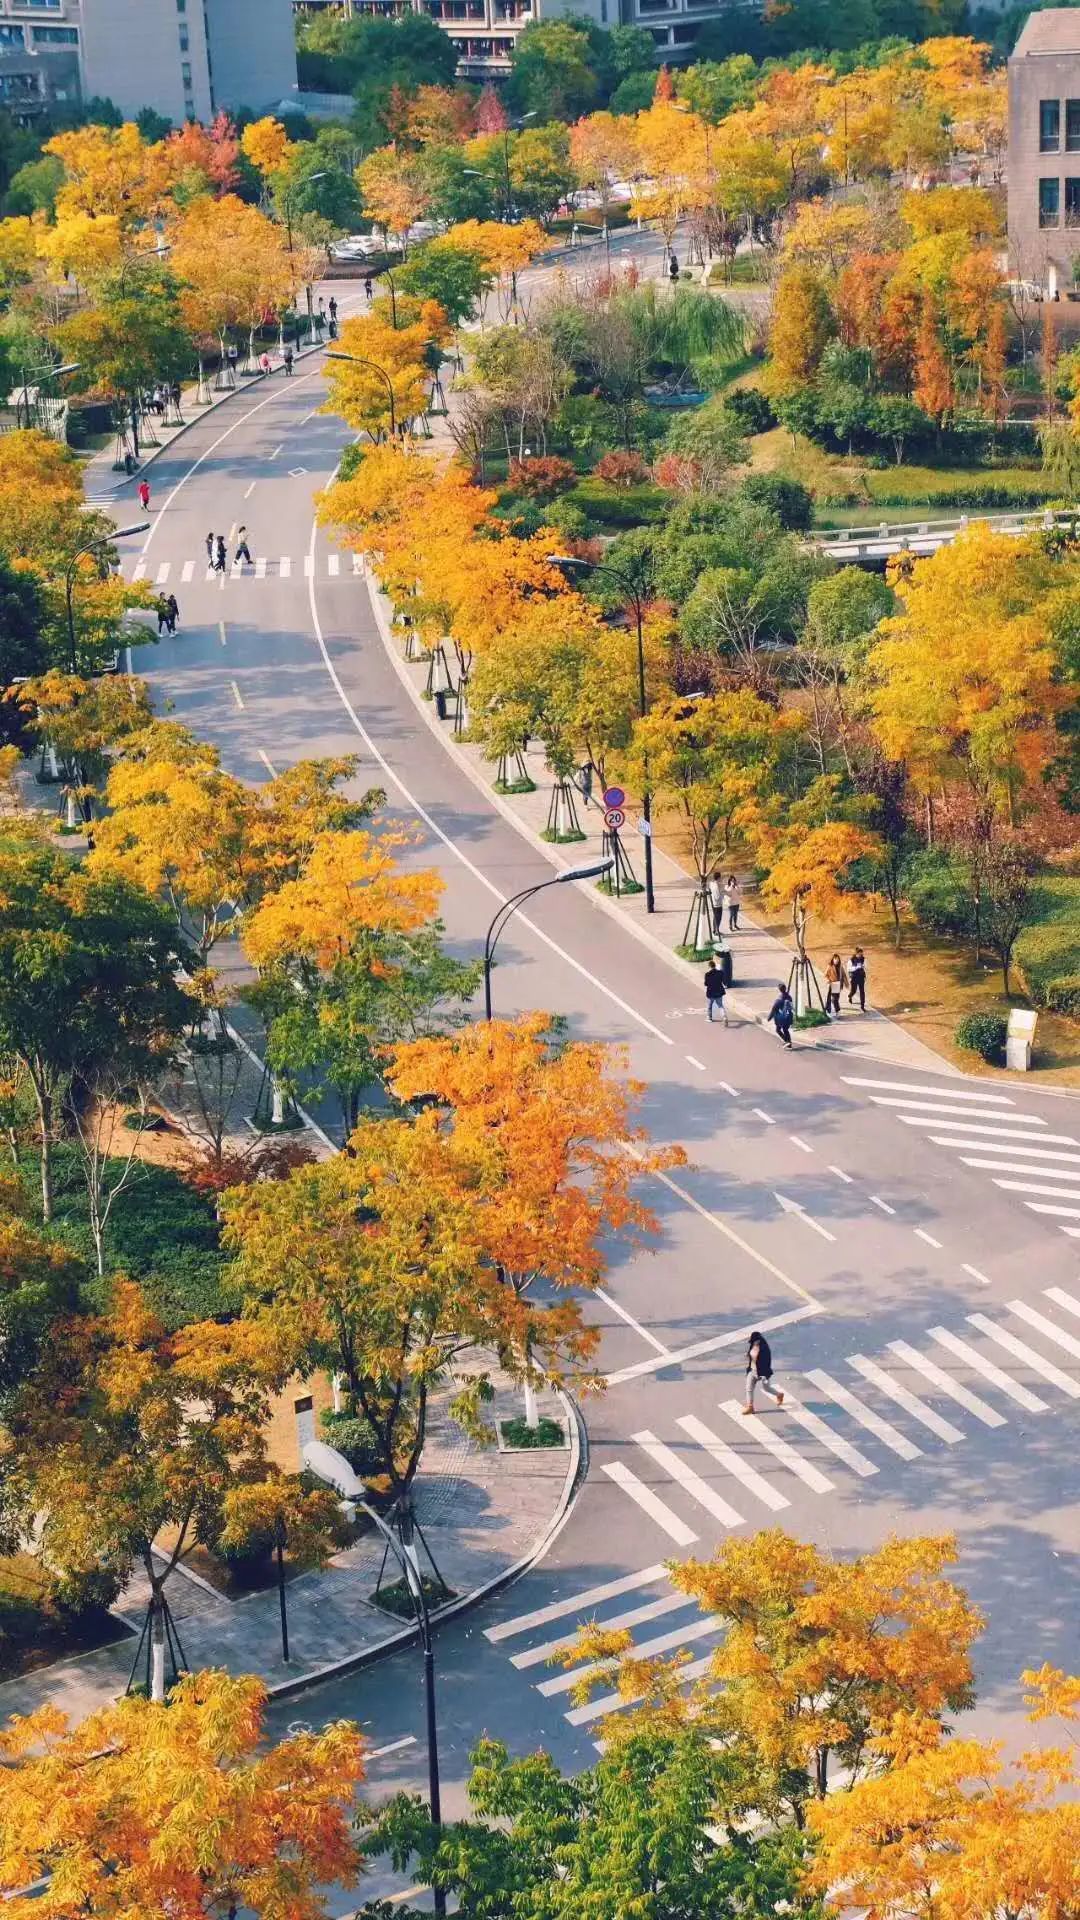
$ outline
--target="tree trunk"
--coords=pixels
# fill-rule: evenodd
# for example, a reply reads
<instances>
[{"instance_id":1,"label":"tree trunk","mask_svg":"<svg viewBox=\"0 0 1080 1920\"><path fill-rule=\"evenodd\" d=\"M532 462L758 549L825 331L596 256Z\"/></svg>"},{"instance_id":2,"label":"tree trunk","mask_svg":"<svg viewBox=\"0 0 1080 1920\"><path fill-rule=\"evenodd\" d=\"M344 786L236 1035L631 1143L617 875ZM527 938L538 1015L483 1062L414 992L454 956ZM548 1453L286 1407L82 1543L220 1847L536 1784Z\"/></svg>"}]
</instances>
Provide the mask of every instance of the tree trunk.
<instances>
[{"instance_id":1,"label":"tree trunk","mask_svg":"<svg viewBox=\"0 0 1080 1920\"><path fill-rule=\"evenodd\" d=\"M165 1703L165 1620L163 1596L156 1583L152 1590L150 1633L150 1695L152 1702Z\"/></svg>"},{"instance_id":2,"label":"tree trunk","mask_svg":"<svg viewBox=\"0 0 1080 1920\"><path fill-rule=\"evenodd\" d=\"M35 1087L39 1113L40 1165L43 1223L48 1224L53 1220L54 1185L52 1151L52 1130L53 1110L51 1094L40 1087Z\"/></svg>"}]
</instances>

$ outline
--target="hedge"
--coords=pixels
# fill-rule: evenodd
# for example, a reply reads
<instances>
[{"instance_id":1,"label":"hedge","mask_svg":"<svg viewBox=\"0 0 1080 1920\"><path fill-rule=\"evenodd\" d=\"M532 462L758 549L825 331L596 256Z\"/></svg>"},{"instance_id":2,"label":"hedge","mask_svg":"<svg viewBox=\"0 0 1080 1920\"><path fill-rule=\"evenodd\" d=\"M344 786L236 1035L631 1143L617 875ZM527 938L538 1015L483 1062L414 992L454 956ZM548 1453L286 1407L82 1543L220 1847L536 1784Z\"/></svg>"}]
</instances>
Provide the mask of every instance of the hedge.
<instances>
[{"instance_id":1,"label":"hedge","mask_svg":"<svg viewBox=\"0 0 1080 1920\"><path fill-rule=\"evenodd\" d=\"M580 508L591 521L610 526L629 527L659 521L671 505L671 497L660 488L646 484L628 488L614 488L593 476L581 480L565 498Z\"/></svg>"},{"instance_id":2,"label":"hedge","mask_svg":"<svg viewBox=\"0 0 1080 1920\"><path fill-rule=\"evenodd\" d=\"M1080 1018L1080 876L1055 874L1041 878L1037 888L1037 920L1021 934L1016 944L1015 960L1034 1006Z\"/></svg>"},{"instance_id":3,"label":"hedge","mask_svg":"<svg viewBox=\"0 0 1080 1920\"><path fill-rule=\"evenodd\" d=\"M998 1064L1004 1056L1008 1024L1005 1016L994 1010L972 1012L962 1018L955 1031L955 1042L961 1049L977 1053L989 1064Z\"/></svg>"}]
</instances>

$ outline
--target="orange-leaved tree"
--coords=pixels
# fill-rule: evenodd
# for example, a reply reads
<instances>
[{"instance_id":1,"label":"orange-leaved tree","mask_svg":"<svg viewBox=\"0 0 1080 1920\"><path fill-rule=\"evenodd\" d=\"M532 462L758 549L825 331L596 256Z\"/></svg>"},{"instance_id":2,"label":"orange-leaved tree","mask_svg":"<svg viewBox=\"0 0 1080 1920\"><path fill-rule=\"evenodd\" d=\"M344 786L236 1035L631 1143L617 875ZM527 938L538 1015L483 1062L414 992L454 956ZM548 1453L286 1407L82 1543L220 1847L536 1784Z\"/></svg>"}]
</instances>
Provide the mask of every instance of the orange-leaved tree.
<instances>
[{"instance_id":1,"label":"orange-leaved tree","mask_svg":"<svg viewBox=\"0 0 1080 1920\"><path fill-rule=\"evenodd\" d=\"M166 1914L191 1920L232 1920L241 1910L271 1920L315 1920L326 1913L329 1888L354 1886L363 1864L353 1828L353 1797L364 1776L363 1742L356 1725L342 1721L265 1745L266 1688L256 1677L205 1671L180 1680L167 1706L132 1696L98 1710L74 1728L54 1706L14 1720L0 1734L4 1787L0 1802L0 1887L13 1920L122 1920Z\"/></svg>"},{"instance_id":2,"label":"orange-leaved tree","mask_svg":"<svg viewBox=\"0 0 1080 1920\"><path fill-rule=\"evenodd\" d=\"M445 314L436 302L395 299L396 318L389 301L379 299L368 313L348 319L342 324L339 350L327 368L329 394L321 410L344 418L347 423L378 441L391 429L402 432L411 420L426 410L439 345L448 337Z\"/></svg>"},{"instance_id":3,"label":"orange-leaved tree","mask_svg":"<svg viewBox=\"0 0 1080 1920\"><path fill-rule=\"evenodd\" d=\"M635 1192L640 1179L686 1160L680 1148L652 1148L634 1115L644 1087L624 1077L625 1057L605 1044L560 1042L545 1013L532 1013L511 1021L492 1021L396 1048L389 1080L400 1099L432 1101L438 1128L472 1169L479 1206L478 1224L484 1255L519 1301L537 1281L554 1291L552 1305L534 1307L525 1324L527 1343L520 1355L527 1425L537 1426L536 1385L561 1379L566 1363L589 1356L597 1335L583 1323L581 1296L596 1290L605 1280L614 1247L641 1249L659 1232L656 1218Z\"/></svg>"},{"instance_id":4,"label":"orange-leaved tree","mask_svg":"<svg viewBox=\"0 0 1080 1920\"><path fill-rule=\"evenodd\" d=\"M811 997L811 964L807 955L806 938L811 909L825 915L843 907L843 882L854 861L873 858L881 851L880 839L856 818L845 817L845 810L859 814L860 806L835 801L835 777L826 775L814 783L803 800L789 809L783 829L777 835L766 828L759 840L759 855L768 868L761 888L766 904L776 910L789 909L796 948L795 1002L798 1015L808 1010Z\"/></svg>"}]
</instances>

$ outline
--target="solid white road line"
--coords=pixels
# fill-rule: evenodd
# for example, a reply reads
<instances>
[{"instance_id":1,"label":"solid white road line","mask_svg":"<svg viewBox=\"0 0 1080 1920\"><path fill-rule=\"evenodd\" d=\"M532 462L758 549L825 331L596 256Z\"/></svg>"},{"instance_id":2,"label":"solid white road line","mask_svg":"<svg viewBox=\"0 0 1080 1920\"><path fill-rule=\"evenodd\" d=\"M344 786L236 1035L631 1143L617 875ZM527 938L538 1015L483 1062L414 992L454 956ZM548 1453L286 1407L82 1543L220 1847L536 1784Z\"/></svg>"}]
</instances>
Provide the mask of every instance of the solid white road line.
<instances>
[{"instance_id":1,"label":"solid white road line","mask_svg":"<svg viewBox=\"0 0 1080 1920\"><path fill-rule=\"evenodd\" d=\"M693 1415L678 1417L676 1423L709 1454L716 1464L728 1471L772 1511L781 1511L790 1505L788 1498L776 1488L736 1452L725 1443L703 1422Z\"/></svg>"},{"instance_id":2,"label":"solid white road line","mask_svg":"<svg viewBox=\"0 0 1080 1920\"><path fill-rule=\"evenodd\" d=\"M665 1173L659 1172L650 1176L656 1179L745 1253L789 1290L797 1294L811 1307L819 1310L819 1304L811 1294L797 1282L792 1280L770 1260L754 1248L721 1218L697 1200L684 1188L680 1186ZM628 1149L636 1158L644 1156L632 1146ZM578 963L571 961L572 966L583 972ZM525 917L519 914L519 921Z\"/></svg>"},{"instance_id":3,"label":"solid white road line","mask_svg":"<svg viewBox=\"0 0 1080 1920\"><path fill-rule=\"evenodd\" d=\"M277 772L265 751L260 748L258 750L258 756L272 778L277 778Z\"/></svg>"},{"instance_id":4,"label":"solid white road line","mask_svg":"<svg viewBox=\"0 0 1080 1920\"><path fill-rule=\"evenodd\" d=\"M595 1698L582 1706L569 1711L562 1717L573 1727L586 1725L613 1712L640 1703L640 1696L636 1699L625 1699L616 1691ZM680 1681L686 1683L705 1677L711 1668L713 1655L709 1654L682 1667L680 1673Z\"/></svg>"},{"instance_id":5,"label":"solid white road line","mask_svg":"<svg viewBox=\"0 0 1080 1920\"><path fill-rule=\"evenodd\" d=\"M249 485L246 490L243 497L245 500L249 498L257 485L257 481L253 480Z\"/></svg>"},{"instance_id":6,"label":"solid white road line","mask_svg":"<svg viewBox=\"0 0 1080 1920\"><path fill-rule=\"evenodd\" d=\"M865 1478L875 1475L878 1471L877 1466L860 1450L841 1436L835 1434L827 1422L810 1409L791 1399L790 1395L785 1394L783 1412L815 1437L827 1449L843 1461L859 1476Z\"/></svg>"},{"instance_id":7,"label":"solid white road line","mask_svg":"<svg viewBox=\"0 0 1080 1920\"><path fill-rule=\"evenodd\" d=\"M945 1328L939 1326L928 1329L929 1335L940 1344L1021 1406L1032 1412L1047 1411L1047 1403L1020 1383L1015 1381L994 1363L965 1341Z\"/></svg>"},{"instance_id":8,"label":"solid white road line","mask_svg":"<svg viewBox=\"0 0 1080 1920\"><path fill-rule=\"evenodd\" d=\"M921 1228L914 1228L914 1234L936 1250L942 1250L942 1243L935 1238L927 1231Z\"/></svg>"},{"instance_id":9,"label":"solid white road line","mask_svg":"<svg viewBox=\"0 0 1080 1920\"><path fill-rule=\"evenodd\" d=\"M746 1342L754 1329L767 1333L810 1317L821 1309L815 1303L776 1315L680 1349L673 1350L666 1359L644 1360L604 1376L607 1387L623 1384L647 1373L663 1369L667 1366L685 1362Z\"/></svg>"},{"instance_id":10,"label":"solid white road line","mask_svg":"<svg viewBox=\"0 0 1080 1920\"><path fill-rule=\"evenodd\" d=\"M749 1439L762 1446L776 1457L791 1472L812 1490L821 1493L833 1490L835 1483L812 1464L807 1461L760 1416L745 1417L740 1402L733 1399L720 1403L722 1410L738 1423Z\"/></svg>"},{"instance_id":11,"label":"solid white road line","mask_svg":"<svg viewBox=\"0 0 1080 1920\"><path fill-rule=\"evenodd\" d=\"M772 1117L766 1112L759 1107L754 1107L750 1110L764 1122L770 1126L776 1124Z\"/></svg>"},{"instance_id":12,"label":"solid white road line","mask_svg":"<svg viewBox=\"0 0 1080 1920\"><path fill-rule=\"evenodd\" d=\"M218 626L220 646L225 647L227 643L226 634L226 624L224 620L219 620Z\"/></svg>"},{"instance_id":13,"label":"solid white road line","mask_svg":"<svg viewBox=\"0 0 1080 1920\"><path fill-rule=\"evenodd\" d=\"M1016 1144L1010 1140L1008 1147L993 1146L986 1140L956 1140L932 1136L934 1143L986 1155L997 1155L1008 1154L1011 1159L1053 1162L1046 1170L1055 1171L1058 1164L1080 1166L1080 1155L1045 1146L1045 1136L1041 1136L1039 1145ZM972 1165L989 1164L978 1161L968 1161ZM1017 1171L1027 1170L1018 1166Z\"/></svg>"},{"instance_id":14,"label":"solid white road line","mask_svg":"<svg viewBox=\"0 0 1080 1920\"><path fill-rule=\"evenodd\" d=\"M819 1390L834 1401L901 1458L910 1461L921 1456L922 1449L909 1439L890 1422L870 1408L847 1388L823 1371L815 1369L807 1371L805 1375Z\"/></svg>"},{"instance_id":15,"label":"solid white road line","mask_svg":"<svg viewBox=\"0 0 1080 1920\"><path fill-rule=\"evenodd\" d=\"M662 1442L647 1428L629 1436L652 1461L670 1475L671 1479L702 1507L725 1525L731 1527L743 1525L743 1517L696 1473L674 1450Z\"/></svg>"},{"instance_id":16,"label":"solid white road line","mask_svg":"<svg viewBox=\"0 0 1080 1920\"><path fill-rule=\"evenodd\" d=\"M907 1114L896 1115L902 1124L952 1130L956 1132L999 1139L1013 1145L1031 1144L1037 1141L1041 1145L1053 1144L1076 1146L1080 1143L1073 1137L1054 1134L1034 1134L1017 1130L1021 1124L1018 1118L1015 1129L1012 1125L1012 1116L999 1116L1008 1125L992 1126L981 1123L973 1125L966 1120L927 1119ZM945 1145L985 1145L984 1139L963 1142L943 1138L939 1143Z\"/></svg>"},{"instance_id":17,"label":"solid white road line","mask_svg":"<svg viewBox=\"0 0 1080 1920\"><path fill-rule=\"evenodd\" d=\"M688 1063L700 1071L706 1071L705 1064L693 1056L688 1054L684 1056Z\"/></svg>"},{"instance_id":18,"label":"solid white road line","mask_svg":"<svg viewBox=\"0 0 1080 1920\"><path fill-rule=\"evenodd\" d=\"M1058 1218L1080 1220L1080 1208L1065 1207L1047 1202L1041 1202L1029 1200L1024 1203L1030 1210L1042 1215Z\"/></svg>"},{"instance_id":19,"label":"solid white road line","mask_svg":"<svg viewBox=\"0 0 1080 1920\"><path fill-rule=\"evenodd\" d=\"M967 1316L969 1323L975 1326L989 1338L1026 1363L1048 1384L1055 1385L1071 1399L1080 1399L1080 1387L1065 1373L1050 1362L1045 1360L1029 1346L983 1315L976 1313Z\"/></svg>"},{"instance_id":20,"label":"solid white road line","mask_svg":"<svg viewBox=\"0 0 1080 1920\"><path fill-rule=\"evenodd\" d=\"M1058 1348L1080 1360L1080 1340L1060 1327L1023 1301L1014 1299L1006 1303L1009 1311L1056 1344Z\"/></svg>"},{"instance_id":21,"label":"solid white road line","mask_svg":"<svg viewBox=\"0 0 1080 1920\"><path fill-rule=\"evenodd\" d=\"M195 563L189 560L183 563L181 574L181 583L186 584L190 583L193 577Z\"/></svg>"},{"instance_id":22,"label":"solid white road line","mask_svg":"<svg viewBox=\"0 0 1080 1920\"><path fill-rule=\"evenodd\" d=\"M848 1355L848 1363L887 1396L903 1407L914 1418L950 1445L964 1440L964 1433L930 1408L873 1361L860 1354Z\"/></svg>"},{"instance_id":23,"label":"solid white road line","mask_svg":"<svg viewBox=\"0 0 1080 1920\"><path fill-rule=\"evenodd\" d=\"M732 1097L738 1097L738 1090L726 1081L720 1081L719 1084L724 1091Z\"/></svg>"},{"instance_id":24,"label":"solid white road line","mask_svg":"<svg viewBox=\"0 0 1080 1920\"><path fill-rule=\"evenodd\" d=\"M896 1209L884 1201L880 1196L871 1194L869 1197L874 1205L887 1215L895 1215Z\"/></svg>"},{"instance_id":25,"label":"solid white road line","mask_svg":"<svg viewBox=\"0 0 1080 1920\"><path fill-rule=\"evenodd\" d=\"M808 1154L812 1154L815 1150L799 1136L792 1134L789 1137L793 1144Z\"/></svg>"},{"instance_id":26,"label":"solid white road line","mask_svg":"<svg viewBox=\"0 0 1080 1920\"><path fill-rule=\"evenodd\" d=\"M246 706L241 696L237 683L234 679L229 682L231 691L238 710L243 711Z\"/></svg>"},{"instance_id":27,"label":"solid white road line","mask_svg":"<svg viewBox=\"0 0 1080 1920\"><path fill-rule=\"evenodd\" d=\"M1080 1301L1070 1294L1063 1288L1054 1286L1045 1290L1046 1296L1075 1317L1080 1317Z\"/></svg>"},{"instance_id":28,"label":"solid white road line","mask_svg":"<svg viewBox=\"0 0 1080 1920\"><path fill-rule=\"evenodd\" d=\"M991 1285L990 1279L970 1264L963 1263L962 1270L977 1281L984 1285Z\"/></svg>"},{"instance_id":29,"label":"solid white road line","mask_svg":"<svg viewBox=\"0 0 1080 1920\"><path fill-rule=\"evenodd\" d=\"M898 1082L853 1076L840 1076L847 1085L922 1095L940 1093L941 1097L951 1100L972 1101L1008 1106L1015 1104L1010 1097L998 1094L971 1091L955 1087L950 1083L943 1084L940 1089L933 1083L927 1084Z\"/></svg>"},{"instance_id":30,"label":"solid white road line","mask_svg":"<svg viewBox=\"0 0 1080 1920\"><path fill-rule=\"evenodd\" d=\"M1017 1160L962 1156L963 1164L991 1171L1020 1173L1029 1176L1041 1174L1058 1178L1080 1181L1080 1156L1059 1154L1039 1156L1044 1164L1025 1164Z\"/></svg>"},{"instance_id":31,"label":"solid white road line","mask_svg":"<svg viewBox=\"0 0 1080 1920\"><path fill-rule=\"evenodd\" d=\"M1071 1199L1080 1201L1080 1188L1038 1184L1008 1179L996 1178L993 1183L1000 1189L1028 1195L1034 1195L1046 1198Z\"/></svg>"},{"instance_id":32,"label":"solid white road line","mask_svg":"<svg viewBox=\"0 0 1080 1920\"><path fill-rule=\"evenodd\" d=\"M667 1579L667 1569L664 1563L656 1563L637 1572L590 1588L484 1630L486 1638L493 1643L542 1627L553 1621L596 1606L608 1600Z\"/></svg>"},{"instance_id":33,"label":"solid white road line","mask_svg":"<svg viewBox=\"0 0 1080 1920\"><path fill-rule=\"evenodd\" d=\"M365 1760L375 1760L405 1749L416 1743L416 1736L405 1736L378 1748L365 1750Z\"/></svg>"},{"instance_id":34,"label":"solid white road line","mask_svg":"<svg viewBox=\"0 0 1080 1920\"><path fill-rule=\"evenodd\" d=\"M641 1509L661 1527L677 1545L686 1546L694 1544L698 1537L674 1512L621 1461L603 1463L602 1471L631 1497Z\"/></svg>"},{"instance_id":35,"label":"solid white road line","mask_svg":"<svg viewBox=\"0 0 1080 1920\"><path fill-rule=\"evenodd\" d=\"M974 1119L1006 1120L1010 1125L1014 1123L1039 1127L1046 1126L1044 1118L1014 1111L1005 1116L992 1108L980 1108L976 1107L961 1109L942 1105L938 1102L922 1101L908 1098L885 1096L873 1096L873 1103L893 1108L901 1108L912 1112L955 1117L959 1114Z\"/></svg>"},{"instance_id":36,"label":"solid white road line","mask_svg":"<svg viewBox=\"0 0 1080 1920\"><path fill-rule=\"evenodd\" d=\"M283 449L284 443L279 443L279 445L273 449L269 456L272 460L273 459L279 456Z\"/></svg>"},{"instance_id":37,"label":"solid white road line","mask_svg":"<svg viewBox=\"0 0 1080 1920\"><path fill-rule=\"evenodd\" d=\"M635 1645L633 1652L634 1658L652 1658L677 1649L687 1641L699 1639L722 1629L723 1623L719 1616L707 1615ZM593 1662L538 1683L536 1690L546 1698L570 1692L579 1681L601 1670L602 1663Z\"/></svg>"},{"instance_id":38,"label":"solid white road line","mask_svg":"<svg viewBox=\"0 0 1080 1920\"><path fill-rule=\"evenodd\" d=\"M678 1592L664 1594L658 1599L637 1606L597 1623L606 1631L623 1631L697 1604L692 1595ZM551 1656L568 1645L567 1630L561 1636L547 1640L511 1657L511 1663L516 1669L525 1670L547 1662Z\"/></svg>"},{"instance_id":39,"label":"solid white road line","mask_svg":"<svg viewBox=\"0 0 1080 1920\"><path fill-rule=\"evenodd\" d=\"M671 1359L671 1350L624 1309L619 1302L602 1289L597 1288L594 1295L600 1299L619 1317L628 1325L648 1344L657 1352L666 1358Z\"/></svg>"},{"instance_id":40,"label":"solid white road line","mask_svg":"<svg viewBox=\"0 0 1080 1920\"><path fill-rule=\"evenodd\" d=\"M934 1361L923 1355L902 1339L888 1342L891 1351L940 1390L954 1399L987 1427L998 1428L1007 1424L1005 1418L979 1396L955 1380Z\"/></svg>"},{"instance_id":41,"label":"solid white road line","mask_svg":"<svg viewBox=\"0 0 1080 1920\"><path fill-rule=\"evenodd\" d=\"M839 1167L830 1163L829 1170L844 1183L849 1184L853 1183L852 1177Z\"/></svg>"}]
</instances>

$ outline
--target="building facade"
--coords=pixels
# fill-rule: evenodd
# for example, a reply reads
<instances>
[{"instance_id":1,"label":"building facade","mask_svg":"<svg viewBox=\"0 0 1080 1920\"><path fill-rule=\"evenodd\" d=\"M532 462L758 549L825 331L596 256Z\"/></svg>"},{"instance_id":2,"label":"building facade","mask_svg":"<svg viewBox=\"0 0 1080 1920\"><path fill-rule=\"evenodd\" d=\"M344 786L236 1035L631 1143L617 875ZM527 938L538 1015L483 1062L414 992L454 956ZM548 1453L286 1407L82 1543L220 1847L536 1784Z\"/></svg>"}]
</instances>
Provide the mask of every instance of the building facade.
<instances>
[{"instance_id":1,"label":"building facade","mask_svg":"<svg viewBox=\"0 0 1080 1920\"><path fill-rule=\"evenodd\" d=\"M218 110L248 106L257 112L296 93L296 72L292 0L0 0L0 104L27 121L53 102L98 96L110 99L129 119L148 106L179 125L186 119L210 120Z\"/></svg>"},{"instance_id":2,"label":"building facade","mask_svg":"<svg viewBox=\"0 0 1080 1920\"><path fill-rule=\"evenodd\" d=\"M1074 283L1074 265L1080 257L1080 12L1063 8L1031 13L1008 64L1008 143L1007 180L1010 274L1015 278L1037 283L1053 292Z\"/></svg>"}]
</instances>

